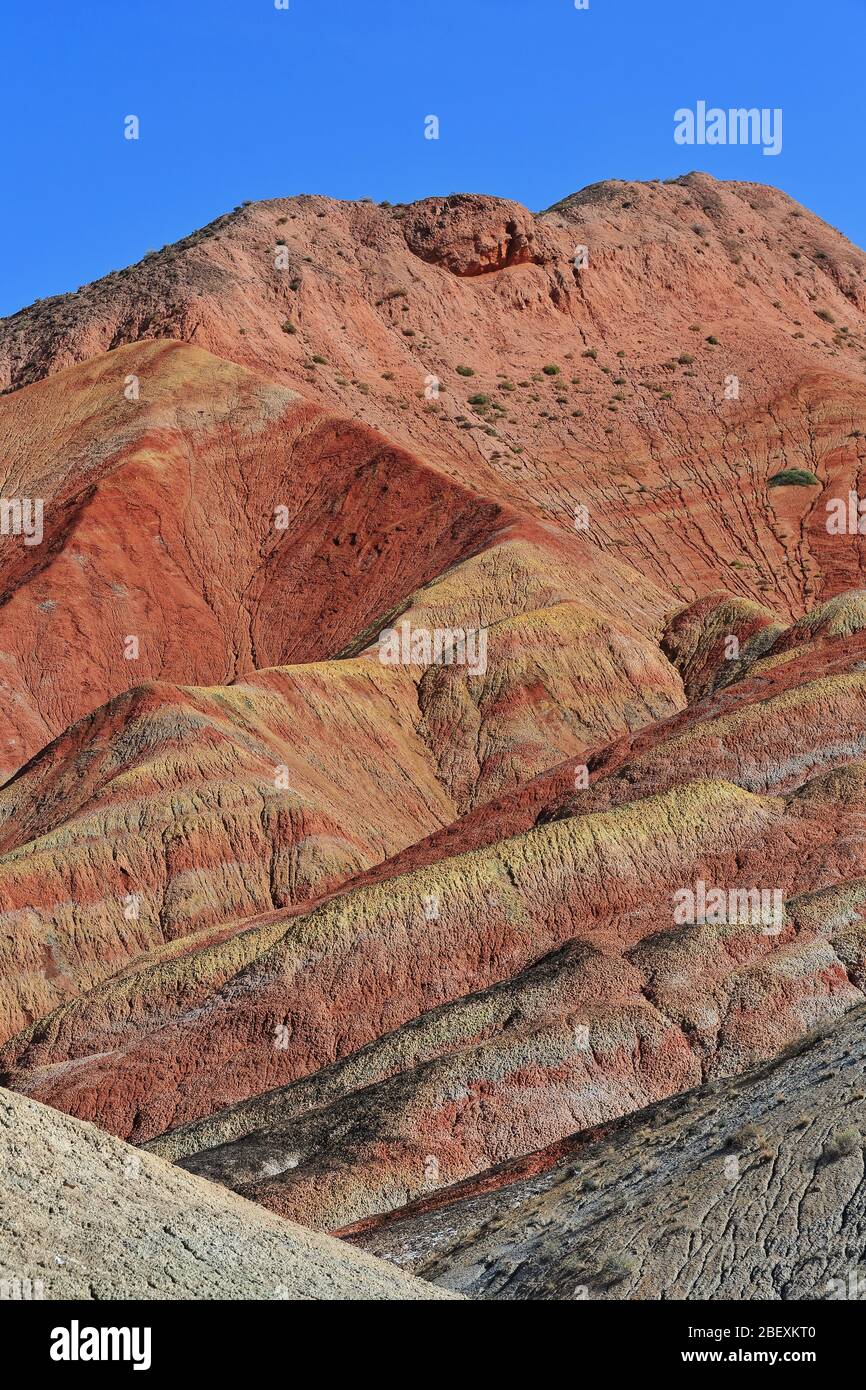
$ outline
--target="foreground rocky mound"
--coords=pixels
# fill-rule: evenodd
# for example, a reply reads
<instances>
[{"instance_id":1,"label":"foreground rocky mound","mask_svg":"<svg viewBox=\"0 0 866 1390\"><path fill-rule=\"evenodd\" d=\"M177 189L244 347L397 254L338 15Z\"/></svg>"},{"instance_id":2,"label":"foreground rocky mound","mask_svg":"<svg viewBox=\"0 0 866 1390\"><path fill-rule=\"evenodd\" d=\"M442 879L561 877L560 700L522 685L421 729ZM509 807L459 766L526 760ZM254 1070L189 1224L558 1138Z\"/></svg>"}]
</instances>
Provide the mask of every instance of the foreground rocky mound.
<instances>
[{"instance_id":1,"label":"foreground rocky mound","mask_svg":"<svg viewBox=\"0 0 866 1390\"><path fill-rule=\"evenodd\" d=\"M866 1238L866 1010L860 1006L830 1032L809 1039L758 1070L687 1093L493 1173L353 1235L354 1243L444 1286L482 1299L762 1299L799 1300L863 1298L866 1269L863 1252Z\"/></svg>"},{"instance_id":2,"label":"foreground rocky mound","mask_svg":"<svg viewBox=\"0 0 866 1390\"><path fill-rule=\"evenodd\" d=\"M340 1242L281 1221L249 1203L137 1151L94 1128L5 1091L0 1091L0 1169L4 1194L0 1210L0 1280L8 1296L53 1299L209 1299L392 1300L441 1298L443 1294Z\"/></svg>"}]
</instances>

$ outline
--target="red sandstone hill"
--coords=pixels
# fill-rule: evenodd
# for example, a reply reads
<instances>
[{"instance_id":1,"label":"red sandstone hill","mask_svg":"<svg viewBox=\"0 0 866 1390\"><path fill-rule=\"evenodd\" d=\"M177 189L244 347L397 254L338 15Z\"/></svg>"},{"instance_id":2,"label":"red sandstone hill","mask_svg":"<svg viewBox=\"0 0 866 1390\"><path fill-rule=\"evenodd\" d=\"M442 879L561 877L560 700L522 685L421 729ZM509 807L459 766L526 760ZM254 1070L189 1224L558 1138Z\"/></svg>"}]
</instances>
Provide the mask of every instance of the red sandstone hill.
<instances>
[{"instance_id":1,"label":"red sandstone hill","mask_svg":"<svg viewBox=\"0 0 866 1390\"><path fill-rule=\"evenodd\" d=\"M0 1070L5 1085L162 1154L290 1219L328 1230L372 1221L459 1183L476 1182L673 1095L762 1065L862 1004L866 990L866 604L862 536L827 530L827 503L860 488L866 433L866 255L777 190L692 175L669 183L595 185L538 215L506 201L462 194L398 208L303 197L246 206L134 267L0 322L0 422L6 442L1 497L43 500L45 534L0 536ZM486 630L484 666L381 664L380 631ZM676 918L675 895L702 882L727 894L769 893L779 917Z\"/></svg>"}]
</instances>

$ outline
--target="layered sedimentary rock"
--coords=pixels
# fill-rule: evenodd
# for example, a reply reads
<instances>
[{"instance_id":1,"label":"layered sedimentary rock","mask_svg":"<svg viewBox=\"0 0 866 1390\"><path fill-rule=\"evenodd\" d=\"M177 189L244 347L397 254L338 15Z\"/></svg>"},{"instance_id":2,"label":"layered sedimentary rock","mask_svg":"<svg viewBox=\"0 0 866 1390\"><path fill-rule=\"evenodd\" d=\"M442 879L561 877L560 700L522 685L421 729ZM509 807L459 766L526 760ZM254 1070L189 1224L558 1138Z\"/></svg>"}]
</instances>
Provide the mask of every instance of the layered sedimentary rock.
<instances>
[{"instance_id":1,"label":"layered sedimentary rock","mask_svg":"<svg viewBox=\"0 0 866 1390\"><path fill-rule=\"evenodd\" d=\"M405 599L397 628L483 632L483 661L473 666L382 665L377 645L358 657L254 672L230 686L185 687L159 681L131 688L75 723L0 790L0 888L4 894L0 1028L6 1037L147 951L216 927L232 930L255 913L313 902L507 788L514 788L561 759L683 706L682 679L663 653L624 616L606 617L570 596L580 589L579 571L556 549L512 539L490 547Z\"/></svg>"},{"instance_id":2,"label":"layered sedimentary rock","mask_svg":"<svg viewBox=\"0 0 866 1390\"><path fill-rule=\"evenodd\" d=\"M864 1010L860 1007L828 1033L811 1038L761 1068L732 1080L712 1083L470 1182L353 1234L353 1242L431 1280L475 1298L547 1300L625 1299L862 1300L865 1272L862 1254L866 1219L863 1172L866 1115Z\"/></svg>"},{"instance_id":3,"label":"layered sedimentary rock","mask_svg":"<svg viewBox=\"0 0 866 1390\"><path fill-rule=\"evenodd\" d=\"M34 306L0 325L2 497L43 504L44 535L3 534L0 555L0 1072L8 1086L169 1158L283 1216L326 1231L377 1222L409 1203L439 1204L539 1168L574 1142L678 1095L743 1073L862 1008L866 986L866 599L856 505L866 431L866 257L779 192L693 175L667 184L599 184L536 216L506 201L457 195L394 209L305 197L252 205L70 297ZM539 1272L540 1297L565 1286Z\"/></svg>"}]
</instances>

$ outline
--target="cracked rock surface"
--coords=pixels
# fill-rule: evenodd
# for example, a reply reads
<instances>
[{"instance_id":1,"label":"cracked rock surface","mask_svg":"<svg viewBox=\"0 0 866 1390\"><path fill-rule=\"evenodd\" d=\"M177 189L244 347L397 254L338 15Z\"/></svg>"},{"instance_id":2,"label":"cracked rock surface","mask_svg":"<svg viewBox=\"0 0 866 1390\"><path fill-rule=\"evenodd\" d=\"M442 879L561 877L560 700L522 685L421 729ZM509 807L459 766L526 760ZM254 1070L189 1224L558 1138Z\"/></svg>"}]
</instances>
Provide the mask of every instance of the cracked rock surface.
<instances>
[{"instance_id":1,"label":"cracked rock surface","mask_svg":"<svg viewBox=\"0 0 866 1390\"><path fill-rule=\"evenodd\" d=\"M813 1036L758 1069L729 1080L709 1084L561 1145L557 1153L534 1155L536 1175L511 1182L506 1168L484 1180L439 1194L430 1209L401 1214L352 1237L355 1243L445 1287L479 1298L547 1300L601 1299L806 1300L862 1297L866 1227L866 1010L860 1006L829 1032Z\"/></svg>"},{"instance_id":2,"label":"cracked rock surface","mask_svg":"<svg viewBox=\"0 0 866 1390\"><path fill-rule=\"evenodd\" d=\"M441 1298L444 1294L345 1244L285 1222L239 1198L148 1155L144 1155L99 1130L21 1097L0 1089L0 1168L4 1190L0 1216L0 1280L29 1282L45 1299L390 1300Z\"/></svg>"}]
</instances>

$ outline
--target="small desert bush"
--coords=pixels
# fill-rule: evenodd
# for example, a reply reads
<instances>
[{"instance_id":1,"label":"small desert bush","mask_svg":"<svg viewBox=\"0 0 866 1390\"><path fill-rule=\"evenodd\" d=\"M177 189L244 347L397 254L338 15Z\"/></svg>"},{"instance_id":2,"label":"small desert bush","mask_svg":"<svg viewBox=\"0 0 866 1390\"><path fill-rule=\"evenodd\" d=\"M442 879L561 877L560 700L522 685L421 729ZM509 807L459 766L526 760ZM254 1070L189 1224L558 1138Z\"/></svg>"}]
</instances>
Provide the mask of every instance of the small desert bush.
<instances>
[{"instance_id":1,"label":"small desert bush","mask_svg":"<svg viewBox=\"0 0 866 1390\"><path fill-rule=\"evenodd\" d=\"M741 1127L729 1136L726 1146L737 1152L743 1152L764 1142L764 1134L757 1125L750 1123Z\"/></svg>"},{"instance_id":2,"label":"small desert bush","mask_svg":"<svg viewBox=\"0 0 866 1390\"><path fill-rule=\"evenodd\" d=\"M825 1145L824 1156L827 1161L835 1161L843 1157L852 1155L862 1147L862 1139L860 1133L854 1129L844 1129L835 1132Z\"/></svg>"}]
</instances>

